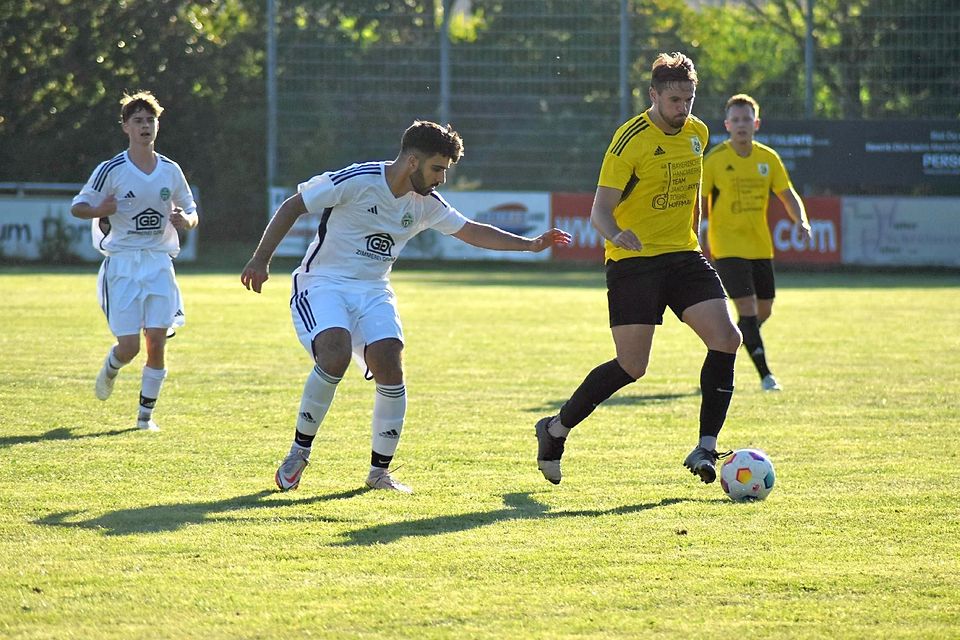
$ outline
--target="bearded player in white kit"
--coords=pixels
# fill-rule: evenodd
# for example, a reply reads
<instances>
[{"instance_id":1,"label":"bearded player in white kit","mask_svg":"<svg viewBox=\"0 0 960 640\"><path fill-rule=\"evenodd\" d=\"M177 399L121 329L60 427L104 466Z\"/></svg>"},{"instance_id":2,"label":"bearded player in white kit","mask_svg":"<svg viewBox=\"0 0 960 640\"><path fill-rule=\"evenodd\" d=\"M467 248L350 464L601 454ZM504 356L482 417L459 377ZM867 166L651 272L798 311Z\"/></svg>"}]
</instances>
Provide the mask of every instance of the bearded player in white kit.
<instances>
[{"instance_id":1,"label":"bearded player in white kit","mask_svg":"<svg viewBox=\"0 0 960 640\"><path fill-rule=\"evenodd\" d=\"M532 239L468 220L434 190L446 181L446 171L463 156L461 136L449 126L417 120L403 134L400 153L394 161L355 164L338 171L321 174L299 185L298 192L280 205L240 278L245 287L259 293L268 276L268 266L275 250L300 215L308 212L321 215L318 231L300 266L293 273L291 312L298 339L316 362L304 385L293 445L275 474L276 485L283 491L296 489L310 457L312 444L354 353L363 362L376 383L372 422L371 463L366 485L371 488L411 493L412 489L394 479L388 469L396 451L403 426L407 404L402 365L403 334L394 293L388 282L390 269L408 240L429 227L475 246L491 250L540 252L552 246L569 244L571 235L554 228Z\"/></svg>"},{"instance_id":2,"label":"bearded player in white kit","mask_svg":"<svg viewBox=\"0 0 960 640\"><path fill-rule=\"evenodd\" d=\"M105 256L98 275L98 299L117 342L110 350L96 379L94 388L97 399L105 400L111 395L119 370L131 362L140 350L140 332L144 333L147 355L142 377L137 425L142 430L159 431L152 415L167 371L165 367L165 348L168 332L183 324L185 318L173 263L180 250L178 231L196 228L198 220L194 199L180 166L154 150L162 107L150 92L138 92L121 100L121 126L129 141L129 149L100 164L72 203L71 212L77 218L92 219L93 246Z\"/></svg>"}]
</instances>

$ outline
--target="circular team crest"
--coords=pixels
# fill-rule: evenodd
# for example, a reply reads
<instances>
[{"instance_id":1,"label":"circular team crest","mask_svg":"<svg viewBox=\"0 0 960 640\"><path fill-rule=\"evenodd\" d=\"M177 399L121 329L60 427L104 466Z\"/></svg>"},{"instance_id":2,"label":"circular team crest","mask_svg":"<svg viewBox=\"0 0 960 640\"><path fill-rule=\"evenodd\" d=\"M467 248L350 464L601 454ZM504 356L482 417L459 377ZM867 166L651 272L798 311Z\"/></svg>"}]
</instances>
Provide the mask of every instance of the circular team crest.
<instances>
[{"instance_id":1,"label":"circular team crest","mask_svg":"<svg viewBox=\"0 0 960 640\"><path fill-rule=\"evenodd\" d=\"M691 144L693 150L696 155L701 155L702 150L702 146L698 136L694 136L690 138Z\"/></svg>"},{"instance_id":2,"label":"circular team crest","mask_svg":"<svg viewBox=\"0 0 960 640\"><path fill-rule=\"evenodd\" d=\"M166 201L169 200L171 193L169 189L165 187L160 190L160 197L162 201Z\"/></svg>"},{"instance_id":3,"label":"circular team crest","mask_svg":"<svg viewBox=\"0 0 960 640\"><path fill-rule=\"evenodd\" d=\"M408 212L403 215L401 221L401 225L405 228L410 226L413 221L413 216Z\"/></svg>"}]
</instances>

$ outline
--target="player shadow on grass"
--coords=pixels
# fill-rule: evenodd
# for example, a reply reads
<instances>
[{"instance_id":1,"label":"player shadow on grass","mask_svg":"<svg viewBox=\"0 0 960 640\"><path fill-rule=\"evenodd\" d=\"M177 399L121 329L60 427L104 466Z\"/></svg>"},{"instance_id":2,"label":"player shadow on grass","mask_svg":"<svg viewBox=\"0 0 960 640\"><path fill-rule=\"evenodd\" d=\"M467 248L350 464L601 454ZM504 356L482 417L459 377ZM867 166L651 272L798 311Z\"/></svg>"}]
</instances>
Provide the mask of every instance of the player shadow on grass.
<instances>
[{"instance_id":1,"label":"player shadow on grass","mask_svg":"<svg viewBox=\"0 0 960 640\"><path fill-rule=\"evenodd\" d=\"M210 522L239 521L243 518L224 517L219 515L253 509L270 509L302 506L322 502L350 498L368 491L366 487L303 499L264 501L265 497L278 495L277 490L265 490L255 493L216 501L157 505L117 510L84 520L73 520L82 510L71 510L53 513L33 521L33 524L95 530L111 536L174 531L191 524L204 524ZM335 518L308 516L300 513L295 517L322 522L341 522Z\"/></svg>"},{"instance_id":2,"label":"player shadow on grass","mask_svg":"<svg viewBox=\"0 0 960 640\"><path fill-rule=\"evenodd\" d=\"M74 434L71 427L59 427L40 434L0 436L0 448L10 447L15 445L36 443L49 441L66 440L72 440L119 435L134 431L139 431L135 427L83 434Z\"/></svg>"},{"instance_id":3,"label":"player shadow on grass","mask_svg":"<svg viewBox=\"0 0 960 640\"><path fill-rule=\"evenodd\" d=\"M604 401L604 406L631 405L650 405L668 402L687 398L700 396L701 392L698 387L686 392L651 394L632 394L615 395ZM551 413L556 414L566 401L565 399L560 401L545 402L538 406L528 408L527 411L535 413Z\"/></svg>"},{"instance_id":4,"label":"player shadow on grass","mask_svg":"<svg viewBox=\"0 0 960 640\"><path fill-rule=\"evenodd\" d=\"M510 493L503 496L505 508L492 511L480 511L441 516L419 520L411 520L356 529L345 534L346 539L335 543L331 546L366 546L391 543L403 538L439 535L478 528L505 521L535 519L539 520L574 517L597 517L609 515L625 515L667 506L691 500L687 498L666 498L653 503L626 505L609 509L549 511L549 507L532 498L528 493Z\"/></svg>"}]
</instances>

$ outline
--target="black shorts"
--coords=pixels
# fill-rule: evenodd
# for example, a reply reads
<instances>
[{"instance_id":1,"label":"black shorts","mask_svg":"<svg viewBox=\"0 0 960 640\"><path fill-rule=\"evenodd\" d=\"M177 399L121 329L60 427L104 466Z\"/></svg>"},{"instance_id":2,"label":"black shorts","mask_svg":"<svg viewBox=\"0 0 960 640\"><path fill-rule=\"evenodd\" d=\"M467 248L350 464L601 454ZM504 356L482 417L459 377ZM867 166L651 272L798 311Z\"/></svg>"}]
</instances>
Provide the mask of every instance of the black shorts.
<instances>
[{"instance_id":1,"label":"black shorts","mask_svg":"<svg viewBox=\"0 0 960 640\"><path fill-rule=\"evenodd\" d=\"M735 299L755 295L758 299L771 300L775 298L775 279L772 259L721 258L716 260L715 267L729 296Z\"/></svg>"},{"instance_id":2,"label":"black shorts","mask_svg":"<svg viewBox=\"0 0 960 640\"><path fill-rule=\"evenodd\" d=\"M668 306L680 320L685 309L706 300L726 298L717 272L698 250L663 254L651 257L639 257L606 262L610 327L633 324L658 325L663 323L663 311Z\"/></svg>"}]
</instances>

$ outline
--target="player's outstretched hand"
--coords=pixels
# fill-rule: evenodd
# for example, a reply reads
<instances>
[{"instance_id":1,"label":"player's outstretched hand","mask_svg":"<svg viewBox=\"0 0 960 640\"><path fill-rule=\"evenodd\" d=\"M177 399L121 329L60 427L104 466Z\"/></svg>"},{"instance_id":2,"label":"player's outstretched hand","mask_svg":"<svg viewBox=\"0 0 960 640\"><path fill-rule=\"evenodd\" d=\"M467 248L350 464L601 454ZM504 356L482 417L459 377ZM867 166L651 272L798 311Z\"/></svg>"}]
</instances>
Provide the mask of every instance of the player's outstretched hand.
<instances>
[{"instance_id":1,"label":"player's outstretched hand","mask_svg":"<svg viewBox=\"0 0 960 640\"><path fill-rule=\"evenodd\" d=\"M241 283L245 286L247 290L252 290L257 293L261 293L263 284L269 279L269 268L267 264L253 257L245 267L241 275Z\"/></svg>"},{"instance_id":2,"label":"player's outstretched hand","mask_svg":"<svg viewBox=\"0 0 960 640\"><path fill-rule=\"evenodd\" d=\"M642 243L632 230L627 229L622 231L613 237L611 241L614 245L620 248L636 251L642 251Z\"/></svg>"},{"instance_id":3,"label":"player's outstretched hand","mask_svg":"<svg viewBox=\"0 0 960 640\"><path fill-rule=\"evenodd\" d=\"M572 236L566 232L556 228L553 228L545 232L533 240L533 244L531 248L531 252L540 252L552 246L565 246L570 244L572 240Z\"/></svg>"}]
</instances>

